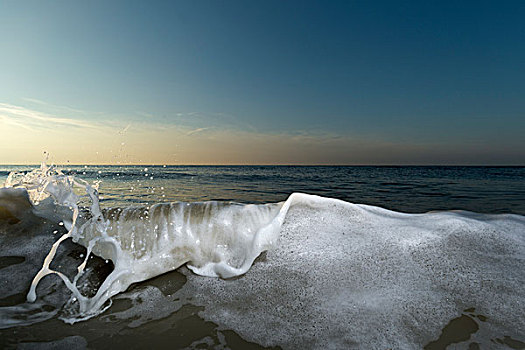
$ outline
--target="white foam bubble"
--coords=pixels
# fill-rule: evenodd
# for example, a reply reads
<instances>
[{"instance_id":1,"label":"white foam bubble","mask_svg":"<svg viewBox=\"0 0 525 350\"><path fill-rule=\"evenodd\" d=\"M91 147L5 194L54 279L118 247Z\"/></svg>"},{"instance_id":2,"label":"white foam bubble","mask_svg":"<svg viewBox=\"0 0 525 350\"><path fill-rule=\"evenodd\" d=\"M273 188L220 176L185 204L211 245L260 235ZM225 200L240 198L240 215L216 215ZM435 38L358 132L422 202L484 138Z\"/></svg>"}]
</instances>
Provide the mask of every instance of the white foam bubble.
<instances>
[{"instance_id":1,"label":"white foam bubble","mask_svg":"<svg viewBox=\"0 0 525 350\"><path fill-rule=\"evenodd\" d=\"M287 215L277 246L268 252L266 261L255 264L243 278L234 280L204 279L188 274L188 281L180 294L193 297L192 302L206 307L200 315L224 328L234 330L246 339L266 346L277 345L291 349L390 348L419 349L438 337L449 321L461 315L463 310L474 307L476 312L487 317L486 322L477 321L480 328L475 339L485 344L494 344L489 340L506 335L522 340L525 333L525 294L522 289L525 284L525 218L517 215L480 215L471 213L447 212L412 215L392 212L379 208L311 197L310 205L297 201Z\"/></svg>"}]
</instances>

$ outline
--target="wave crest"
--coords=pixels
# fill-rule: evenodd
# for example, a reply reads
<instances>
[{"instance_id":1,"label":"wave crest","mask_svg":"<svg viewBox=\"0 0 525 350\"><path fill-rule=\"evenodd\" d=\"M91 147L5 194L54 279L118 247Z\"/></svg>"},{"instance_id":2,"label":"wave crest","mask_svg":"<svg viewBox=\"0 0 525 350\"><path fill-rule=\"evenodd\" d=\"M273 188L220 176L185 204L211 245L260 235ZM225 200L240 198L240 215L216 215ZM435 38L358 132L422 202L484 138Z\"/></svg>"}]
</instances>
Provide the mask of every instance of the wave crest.
<instances>
[{"instance_id":1,"label":"wave crest","mask_svg":"<svg viewBox=\"0 0 525 350\"><path fill-rule=\"evenodd\" d=\"M11 173L6 182L4 192L8 193L31 206L31 210L38 216L61 220L68 231L56 241L45 259L42 267L33 280L27 298L31 302L36 300L36 288L43 277L50 274L57 274L72 292L70 304L78 304L78 312L65 320L71 323L94 316L106 308L111 297L125 290L133 283L142 281L175 269L185 264L195 273L203 276L229 278L245 274L259 254L273 246L278 237L280 228L295 195L291 196L286 202L260 205L213 201L192 203L181 202L156 204L149 207L137 207L101 209L98 196L98 184L92 186L85 181L64 173L52 166L42 164L40 168L26 174ZM114 269L92 297L86 297L79 290L77 283L83 274L91 253L113 261ZM70 238L88 249L83 262L77 267L77 275L71 280L65 274L50 268L60 243Z\"/></svg>"}]
</instances>

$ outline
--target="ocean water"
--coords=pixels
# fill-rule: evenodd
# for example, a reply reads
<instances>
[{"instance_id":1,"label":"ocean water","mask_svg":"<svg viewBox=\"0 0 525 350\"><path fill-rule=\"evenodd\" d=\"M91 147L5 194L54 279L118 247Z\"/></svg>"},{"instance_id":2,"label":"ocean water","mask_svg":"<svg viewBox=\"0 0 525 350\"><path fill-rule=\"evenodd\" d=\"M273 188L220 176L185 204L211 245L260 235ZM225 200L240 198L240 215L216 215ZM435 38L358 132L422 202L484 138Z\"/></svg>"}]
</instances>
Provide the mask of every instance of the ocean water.
<instances>
[{"instance_id":1,"label":"ocean water","mask_svg":"<svg viewBox=\"0 0 525 350\"><path fill-rule=\"evenodd\" d=\"M525 167L394 167L292 166L66 166L60 167L0 166L0 208L0 348L141 348L148 346L163 348L254 348L277 347L288 349L405 348L409 349L480 348L525 348Z\"/></svg>"},{"instance_id":2,"label":"ocean water","mask_svg":"<svg viewBox=\"0 0 525 350\"><path fill-rule=\"evenodd\" d=\"M525 215L525 167L391 166L182 166L62 166L65 173L74 174L88 181L100 181L101 203L102 207L138 205L176 201L234 201L244 203L264 203L284 201L292 192L301 192L339 199L346 201L383 207L392 210L411 213L419 213L435 210L465 210L483 213L511 213ZM0 165L0 185L11 171L31 171L39 166L10 166Z\"/></svg>"}]
</instances>

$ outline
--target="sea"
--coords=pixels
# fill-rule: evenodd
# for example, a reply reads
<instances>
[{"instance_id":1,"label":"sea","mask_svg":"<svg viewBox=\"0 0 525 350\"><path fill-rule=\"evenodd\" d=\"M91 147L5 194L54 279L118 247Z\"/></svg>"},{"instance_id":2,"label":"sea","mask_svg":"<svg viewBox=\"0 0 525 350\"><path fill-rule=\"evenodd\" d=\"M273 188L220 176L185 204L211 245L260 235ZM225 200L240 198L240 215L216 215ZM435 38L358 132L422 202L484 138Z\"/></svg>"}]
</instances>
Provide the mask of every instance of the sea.
<instances>
[{"instance_id":1,"label":"sea","mask_svg":"<svg viewBox=\"0 0 525 350\"><path fill-rule=\"evenodd\" d=\"M525 167L471 166L194 166L142 165L138 166L45 165L0 165L0 348L25 349L104 349L108 348L230 349L525 349Z\"/></svg>"}]
</instances>

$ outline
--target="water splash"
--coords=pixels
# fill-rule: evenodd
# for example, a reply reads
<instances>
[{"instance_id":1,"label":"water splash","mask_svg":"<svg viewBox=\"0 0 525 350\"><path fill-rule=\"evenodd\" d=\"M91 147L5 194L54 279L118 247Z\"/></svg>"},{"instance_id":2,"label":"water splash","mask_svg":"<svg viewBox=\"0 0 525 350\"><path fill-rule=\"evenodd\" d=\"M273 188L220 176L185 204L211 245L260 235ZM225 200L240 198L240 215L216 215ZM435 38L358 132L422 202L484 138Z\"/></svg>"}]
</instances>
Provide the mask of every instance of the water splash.
<instances>
[{"instance_id":1,"label":"water splash","mask_svg":"<svg viewBox=\"0 0 525 350\"><path fill-rule=\"evenodd\" d=\"M98 183L92 185L72 175L67 175L57 168L43 163L40 168L27 173L11 173L6 182L6 187L25 189L33 205L33 209L38 216L59 218L68 231L55 242L44 260L42 267L33 279L27 298L31 303L37 299L36 289L42 278L50 274L57 274L73 294L67 305L78 307L78 311L69 313L73 315L63 319L67 322L72 323L92 317L109 307L111 297L125 290L133 283L142 281L175 269L186 263L193 272L203 276L228 278L241 275L247 272L259 254L273 246L277 239L281 225L292 202L299 194L292 195L286 202L259 205L222 202L172 203L155 204L150 207L135 207L101 210L98 195ZM84 273L87 262L92 253L112 261L115 267L92 297L87 297L80 292L77 282ZM87 251L84 260L77 268L77 273L71 280L62 272L49 268L61 243L69 238L85 247ZM87 207L80 204L87 201L91 204Z\"/></svg>"},{"instance_id":2,"label":"water splash","mask_svg":"<svg viewBox=\"0 0 525 350\"><path fill-rule=\"evenodd\" d=\"M101 230L102 235L92 240L87 246L87 252L84 262L78 267L76 276L71 280L61 272L50 268L52 262L61 243L69 238L78 241L78 231L79 207L82 197L86 197L92 202L89 211L92 218L87 222L100 223L102 216L98 198L98 182L92 186L87 182L72 175L66 175L59 169L52 165L48 166L44 161L39 168L27 173L10 173L5 182L5 188L22 188L26 191L37 215L54 218L58 216L62 219L61 223L68 231L57 240L44 260L42 267L33 279L27 297L28 302L33 302L37 299L36 289L41 279L50 274L55 274L60 277L68 288L72 291L74 300L79 302L80 310L79 315L88 314L90 310L101 307L91 299L82 295L77 286L77 281L82 275L94 245L99 241L115 245L114 239L104 235L104 230ZM79 189L82 194L76 194Z\"/></svg>"}]
</instances>

